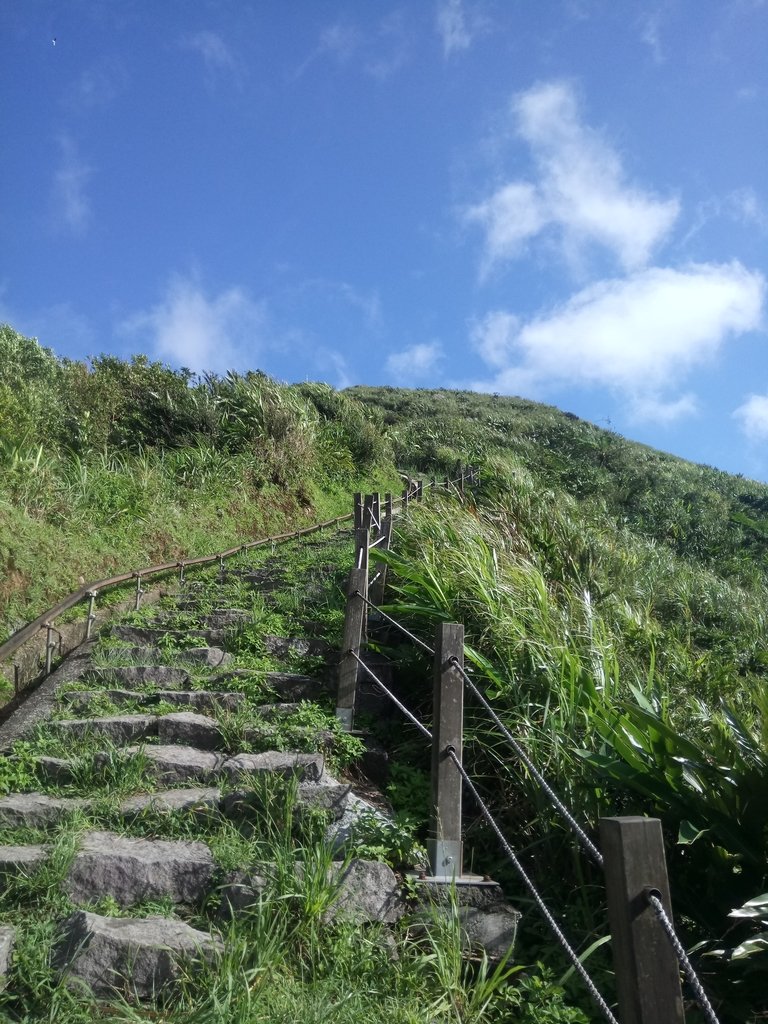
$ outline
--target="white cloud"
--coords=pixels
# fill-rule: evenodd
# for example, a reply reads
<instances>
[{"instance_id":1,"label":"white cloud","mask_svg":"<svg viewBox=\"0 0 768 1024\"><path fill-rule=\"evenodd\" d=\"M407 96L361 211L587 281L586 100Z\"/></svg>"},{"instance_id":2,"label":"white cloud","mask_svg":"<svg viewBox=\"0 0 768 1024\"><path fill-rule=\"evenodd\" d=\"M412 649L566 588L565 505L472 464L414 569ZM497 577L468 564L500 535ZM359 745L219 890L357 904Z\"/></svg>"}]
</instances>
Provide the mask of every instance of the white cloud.
<instances>
[{"instance_id":1,"label":"white cloud","mask_svg":"<svg viewBox=\"0 0 768 1024\"><path fill-rule=\"evenodd\" d=\"M390 354L386 361L386 371L399 381L411 384L417 380L423 380L432 373L443 356L442 346L438 341L427 343L419 343L399 352Z\"/></svg>"},{"instance_id":2,"label":"white cloud","mask_svg":"<svg viewBox=\"0 0 768 1024\"><path fill-rule=\"evenodd\" d=\"M468 26L466 17L461 0L443 0L438 5L436 17L436 25L438 33L442 41L444 57L448 58L454 53L468 49L472 42L472 34Z\"/></svg>"},{"instance_id":3,"label":"white cloud","mask_svg":"<svg viewBox=\"0 0 768 1024\"><path fill-rule=\"evenodd\" d=\"M516 135L528 144L538 173L536 182L516 181L506 182L487 199L466 209L465 220L480 224L485 230L484 272L497 263L518 256L524 244L544 232L556 239L564 256L571 261L578 258L587 247L597 245L611 252L624 269L632 270L645 265L678 216L679 205L676 199L665 199L627 183L619 154L598 133L583 123L574 89L567 83L558 81L540 84L513 98L512 111Z\"/></svg>"},{"instance_id":4,"label":"white cloud","mask_svg":"<svg viewBox=\"0 0 768 1024\"><path fill-rule=\"evenodd\" d=\"M733 417L741 421L741 429L749 440L759 442L768 440L768 395L751 394L742 405L734 411Z\"/></svg>"},{"instance_id":5,"label":"white cloud","mask_svg":"<svg viewBox=\"0 0 768 1024\"><path fill-rule=\"evenodd\" d=\"M499 367L498 352L513 349L518 361L500 368L495 379L480 386L495 391L508 391L544 385L607 386L627 396L636 416L666 421L694 411L694 397L674 395L691 368L711 360L729 337L760 328L766 287L764 276L735 262L726 265L698 264L681 270L661 268L639 270L625 278L598 282L578 292L559 308L521 326L514 335L505 334L502 347L489 343L491 366ZM491 314L490 328L502 323L498 312Z\"/></svg>"},{"instance_id":6,"label":"white cloud","mask_svg":"<svg viewBox=\"0 0 768 1024\"><path fill-rule=\"evenodd\" d=\"M472 347L478 352L485 363L493 367L504 367L512 356L514 343L519 329L519 318L505 311L497 310L488 313L481 321L474 324L471 330L471 339Z\"/></svg>"},{"instance_id":7,"label":"white cloud","mask_svg":"<svg viewBox=\"0 0 768 1024\"><path fill-rule=\"evenodd\" d=\"M161 302L148 311L135 314L121 324L118 332L127 335L139 335L143 349L151 345L153 355L172 364L186 366L198 372L255 369L263 347L262 340L266 317L264 304L255 302L240 288L233 287L209 299L195 280L178 277L171 281Z\"/></svg>"},{"instance_id":8,"label":"white cloud","mask_svg":"<svg viewBox=\"0 0 768 1024\"><path fill-rule=\"evenodd\" d=\"M202 59L204 64L208 83L212 84L223 72L238 78L244 72L241 63L224 40L218 33L206 29L182 38L180 44L182 48L198 53Z\"/></svg>"},{"instance_id":9,"label":"white cloud","mask_svg":"<svg viewBox=\"0 0 768 1024\"><path fill-rule=\"evenodd\" d=\"M128 75L122 63L114 58L102 57L89 67L82 70L77 78L63 95L62 102L67 111L73 114L85 114L108 107L125 87L128 80Z\"/></svg>"},{"instance_id":10,"label":"white cloud","mask_svg":"<svg viewBox=\"0 0 768 1024\"><path fill-rule=\"evenodd\" d=\"M406 62L411 44L411 39L402 15L396 11L381 20L374 30L366 33L349 21L339 21L327 26L321 31L318 44L293 73L293 81L301 78L311 65L322 58L330 58L341 66L357 66L373 78L384 81L398 71Z\"/></svg>"},{"instance_id":11,"label":"white cloud","mask_svg":"<svg viewBox=\"0 0 768 1024\"><path fill-rule=\"evenodd\" d=\"M60 160L59 166L54 175L53 194L53 214L55 223L68 229L77 234L82 234L89 224L91 217L91 207L87 192L87 185L92 173L92 168L81 159L76 144L69 136L63 135L59 138Z\"/></svg>"}]
</instances>

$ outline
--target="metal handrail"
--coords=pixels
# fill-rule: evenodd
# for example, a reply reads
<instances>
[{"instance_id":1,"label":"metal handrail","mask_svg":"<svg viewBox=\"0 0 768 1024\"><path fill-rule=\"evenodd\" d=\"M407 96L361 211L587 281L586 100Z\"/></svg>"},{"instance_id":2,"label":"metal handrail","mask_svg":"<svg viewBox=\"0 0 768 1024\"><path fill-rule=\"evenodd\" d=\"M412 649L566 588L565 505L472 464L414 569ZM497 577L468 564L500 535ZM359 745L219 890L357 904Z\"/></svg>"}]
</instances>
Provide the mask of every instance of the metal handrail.
<instances>
[{"instance_id":1,"label":"metal handrail","mask_svg":"<svg viewBox=\"0 0 768 1024\"><path fill-rule=\"evenodd\" d=\"M0 664L59 616L89 596L93 591L100 592L141 577L161 575L178 569L221 561L247 550L260 546L284 542L315 533L353 518L352 512L306 528L245 543L213 555L177 560L132 571L85 584L80 589L71 593L15 633L0 646Z\"/></svg>"}]
</instances>

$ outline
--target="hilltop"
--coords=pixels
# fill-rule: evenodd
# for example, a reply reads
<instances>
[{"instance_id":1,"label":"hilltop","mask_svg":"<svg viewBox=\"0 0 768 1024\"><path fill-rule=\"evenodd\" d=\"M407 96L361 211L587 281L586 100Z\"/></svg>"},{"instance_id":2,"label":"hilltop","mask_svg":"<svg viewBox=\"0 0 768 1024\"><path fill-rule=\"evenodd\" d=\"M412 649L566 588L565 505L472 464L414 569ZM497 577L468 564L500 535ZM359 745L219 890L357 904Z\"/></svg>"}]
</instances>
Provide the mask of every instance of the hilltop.
<instances>
[{"instance_id":1,"label":"hilltop","mask_svg":"<svg viewBox=\"0 0 768 1024\"><path fill-rule=\"evenodd\" d=\"M768 598L768 487L642 446L566 412L517 398L454 391L356 387L339 392L324 384L283 385L260 373L197 376L137 357L128 362L104 355L89 365L65 361L8 328L0 329L0 517L1 611L7 632L86 579L185 555L207 554L255 536L347 511L351 491L399 490L402 472L427 478L452 474L460 462L480 467L480 489L461 508L430 501L401 524L392 556L388 607L424 637L441 621L464 622L469 656L510 726L523 738L581 819L593 825L601 814L649 813L664 822L675 907L689 947L700 943L698 967L723 999L723 1020L745 1020L764 1010L763 960L760 915L734 923L728 913L765 891L768 824L768 652L765 645ZM574 877L573 854L542 795L507 757L485 725L469 720L467 750L484 780L485 792L550 896L554 896L587 948L605 929L600 897L583 899L598 881L582 867L572 889L562 879ZM426 769L405 731L394 753L398 769L390 796L419 823ZM401 681L415 707L429 707L429 667L415 655L401 667ZM548 941L526 914L522 941L528 960L549 956ZM476 844L495 857L479 823L469 820ZM596 970L609 970L604 948L590 954Z\"/></svg>"}]
</instances>

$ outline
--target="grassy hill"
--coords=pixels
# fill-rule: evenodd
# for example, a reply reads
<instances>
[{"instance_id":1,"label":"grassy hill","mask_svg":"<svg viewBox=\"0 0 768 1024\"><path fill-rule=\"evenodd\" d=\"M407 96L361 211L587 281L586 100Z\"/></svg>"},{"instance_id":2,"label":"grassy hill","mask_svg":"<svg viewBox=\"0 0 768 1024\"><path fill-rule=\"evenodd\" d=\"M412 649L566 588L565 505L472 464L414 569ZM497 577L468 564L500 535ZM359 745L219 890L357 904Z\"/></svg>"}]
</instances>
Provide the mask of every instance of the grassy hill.
<instances>
[{"instance_id":1,"label":"grassy hill","mask_svg":"<svg viewBox=\"0 0 768 1024\"><path fill-rule=\"evenodd\" d=\"M400 528L392 562L390 606L425 638L439 621L463 621L469 655L506 719L582 820L592 823L602 814L649 813L663 818L677 921L709 987L722 999L722 1020L756 1020L767 1010L762 917L730 918L731 911L768 890L768 656L765 619L768 606L768 487L641 446L567 413L520 399L461 392L355 387L340 393L323 384L282 385L261 374L194 377L139 357L129 362L105 356L88 365L64 361L7 327L0 330L0 610L6 633L85 579L185 554L205 554L268 531L346 511L352 490L398 489L397 468L427 477L452 473L459 461L480 466L481 488L463 507L426 502ZM547 803L480 718L469 714L467 756L483 780L484 791L544 890L565 915L583 950L606 929L597 877L575 857ZM392 797L418 820L426 767L406 733L399 738ZM429 712L429 669L415 654L400 669L411 703ZM522 956L547 958L551 951L532 914L526 915ZM494 857L492 843L470 816L472 840ZM604 946L589 958L597 971L611 971Z\"/></svg>"}]
</instances>

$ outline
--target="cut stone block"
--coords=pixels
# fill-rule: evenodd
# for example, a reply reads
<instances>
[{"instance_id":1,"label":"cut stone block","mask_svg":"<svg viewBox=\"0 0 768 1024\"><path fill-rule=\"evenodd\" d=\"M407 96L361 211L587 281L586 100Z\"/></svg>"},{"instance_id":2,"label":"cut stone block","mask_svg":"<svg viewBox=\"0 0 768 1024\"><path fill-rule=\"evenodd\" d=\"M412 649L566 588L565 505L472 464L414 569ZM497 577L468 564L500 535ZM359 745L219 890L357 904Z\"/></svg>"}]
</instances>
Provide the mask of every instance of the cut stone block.
<instances>
[{"instance_id":1,"label":"cut stone block","mask_svg":"<svg viewBox=\"0 0 768 1024\"><path fill-rule=\"evenodd\" d=\"M318 782L322 777L324 769L324 760L321 754L309 754L271 751L259 754L239 754L228 759L222 766L222 773L235 783L248 775L270 774L288 778L296 776L300 782Z\"/></svg>"},{"instance_id":2,"label":"cut stone block","mask_svg":"<svg viewBox=\"0 0 768 1024\"><path fill-rule=\"evenodd\" d=\"M214 609L213 611L204 616L204 622L208 627L216 629L233 629L253 623L253 613L246 610L236 609Z\"/></svg>"},{"instance_id":3,"label":"cut stone block","mask_svg":"<svg viewBox=\"0 0 768 1024\"><path fill-rule=\"evenodd\" d=\"M502 905L493 910L483 910L472 907L459 907L459 916L465 948L484 951L491 960L500 959L515 945L518 923L521 916L520 912L507 905Z\"/></svg>"},{"instance_id":4,"label":"cut stone block","mask_svg":"<svg viewBox=\"0 0 768 1024\"><path fill-rule=\"evenodd\" d=\"M218 788L190 788L186 789L169 790L148 794L142 794L129 798L121 803L120 808L121 813L126 816L135 816L145 813L166 813L182 811L200 811L204 813L211 811L218 811L223 796Z\"/></svg>"},{"instance_id":5,"label":"cut stone block","mask_svg":"<svg viewBox=\"0 0 768 1024\"><path fill-rule=\"evenodd\" d=\"M86 834L70 868L64 887L74 902L85 903L109 895L126 908L144 900L170 897L176 904L197 905L207 893L214 870L214 862L210 849L202 842L149 840L129 838L106 832L94 832Z\"/></svg>"},{"instance_id":6,"label":"cut stone block","mask_svg":"<svg viewBox=\"0 0 768 1024\"><path fill-rule=\"evenodd\" d=\"M119 716L97 717L54 721L49 723L49 729L56 734L79 739L88 736L97 736L107 738L117 745L157 735L157 717L152 715L125 715Z\"/></svg>"},{"instance_id":7,"label":"cut stone block","mask_svg":"<svg viewBox=\"0 0 768 1024\"><path fill-rule=\"evenodd\" d=\"M167 785L172 785L191 781L208 782L216 778L224 759L223 755L183 745L151 745L144 747L126 747L126 753L142 753L148 760L148 770L156 780Z\"/></svg>"},{"instance_id":8,"label":"cut stone block","mask_svg":"<svg viewBox=\"0 0 768 1024\"><path fill-rule=\"evenodd\" d=\"M267 720L282 719L289 717L299 709L300 703L280 703L260 705L256 710L261 717Z\"/></svg>"},{"instance_id":9,"label":"cut stone block","mask_svg":"<svg viewBox=\"0 0 768 1024\"><path fill-rule=\"evenodd\" d=\"M162 701L181 706L193 708L198 712L222 710L227 711L235 711L245 700L243 693L206 690L172 691L158 690L147 696L147 705Z\"/></svg>"},{"instance_id":10,"label":"cut stone block","mask_svg":"<svg viewBox=\"0 0 768 1024\"><path fill-rule=\"evenodd\" d=\"M192 712L181 712L160 716L157 720L157 734L161 744L187 745L203 750L211 750L221 748L223 740L222 735L216 721L209 717Z\"/></svg>"},{"instance_id":11,"label":"cut stone block","mask_svg":"<svg viewBox=\"0 0 768 1024\"><path fill-rule=\"evenodd\" d=\"M338 783L321 781L320 783L308 784L300 784L298 788L298 802L302 808L324 811L330 815L332 821L340 821L347 809L351 792L351 786Z\"/></svg>"},{"instance_id":12,"label":"cut stone block","mask_svg":"<svg viewBox=\"0 0 768 1024\"><path fill-rule=\"evenodd\" d=\"M405 905L401 892L401 887L394 873L389 866L381 862L355 859L343 871L335 865L335 881L338 886L333 902L323 918L327 921L343 919L357 923L371 922L394 923L405 913Z\"/></svg>"},{"instance_id":13,"label":"cut stone block","mask_svg":"<svg viewBox=\"0 0 768 1024\"><path fill-rule=\"evenodd\" d=\"M148 1000L161 993L179 979L184 969L192 962L202 960L211 962L222 949L221 942L209 934L192 928L183 922L160 917L138 918L109 918L79 910L64 922L61 938L56 949L55 964L71 986L84 989L98 998L108 998L120 994L129 999Z\"/></svg>"},{"instance_id":14,"label":"cut stone block","mask_svg":"<svg viewBox=\"0 0 768 1024\"><path fill-rule=\"evenodd\" d=\"M145 646L157 646L162 642L172 642L186 643L191 638L197 640L201 646L219 646L224 640L224 631L219 629L185 631L157 626L138 627L134 626L115 626L111 627L108 635L132 645Z\"/></svg>"},{"instance_id":15,"label":"cut stone block","mask_svg":"<svg viewBox=\"0 0 768 1024\"><path fill-rule=\"evenodd\" d=\"M140 646L133 645L122 648L113 648L108 653L108 657L118 660L131 662L136 666L142 667L157 666L179 670L174 666L168 666L164 663L169 660L169 655L158 647ZM218 647L197 647L173 652L172 660L178 663L203 668L217 668L226 666L231 660L232 656Z\"/></svg>"},{"instance_id":16,"label":"cut stone block","mask_svg":"<svg viewBox=\"0 0 768 1024\"><path fill-rule=\"evenodd\" d=\"M0 989L5 987L7 980L7 975L10 968L15 935L15 930L12 926L4 925L0 925Z\"/></svg>"},{"instance_id":17,"label":"cut stone block","mask_svg":"<svg viewBox=\"0 0 768 1024\"><path fill-rule=\"evenodd\" d=\"M331 659L335 653L328 643L319 639L290 638L266 635L262 638L265 651L275 657L282 658L290 656L307 657L320 657L324 659Z\"/></svg>"},{"instance_id":18,"label":"cut stone block","mask_svg":"<svg viewBox=\"0 0 768 1024\"><path fill-rule=\"evenodd\" d=\"M0 826L11 828L29 827L34 828L43 828L57 823L68 814L77 809L87 807L87 801L80 799L51 797L40 793L29 793L25 794L10 794L0 799Z\"/></svg>"},{"instance_id":19,"label":"cut stone block","mask_svg":"<svg viewBox=\"0 0 768 1024\"><path fill-rule=\"evenodd\" d=\"M228 873L225 884L219 890L221 898L218 910L219 914L226 919L242 914L258 903L269 882L267 876L252 872L240 870L236 870Z\"/></svg>"},{"instance_id":20,"label":"cut stone block","mask_svg":"<svg viewBox=\"0 0 768 1024\"><path fill-rule=\"evenodd\" d=\"M90 670L87 675L87 679L95 679L106 685L118 686L123 689L134 689L152 686L168 689L188 689L191 684L190 673L182 668L147 664L149 665L129 666L103 667Z\"/></svg>"},{"instance_id":21,"label":"cut stone block","mask_svg":"<svg viewBox=\"0 0 768 1024\"><path fill-rule=\"evenodd\" d=\"M65 759L47 756L38 756L36 764L36 772L41 779L57 785L67 785L74 781L75 775L75 770L71 762Z\"/></svg>"},{"instance_id":22,"label":"cut stone block","mask_svg":"<svg viewBox=\"0 0 768 1024\"><path fill-rule=\"evenodd\" d=\"M20 875L29 875L35 872L47 859L49 855L48 847L41 845L15 846L2 845L0 849L0 875L7 876Z\"/></svg>"}]
</instances>

